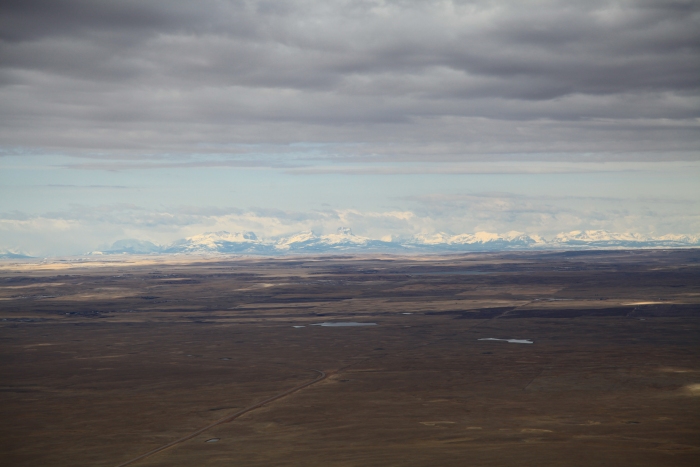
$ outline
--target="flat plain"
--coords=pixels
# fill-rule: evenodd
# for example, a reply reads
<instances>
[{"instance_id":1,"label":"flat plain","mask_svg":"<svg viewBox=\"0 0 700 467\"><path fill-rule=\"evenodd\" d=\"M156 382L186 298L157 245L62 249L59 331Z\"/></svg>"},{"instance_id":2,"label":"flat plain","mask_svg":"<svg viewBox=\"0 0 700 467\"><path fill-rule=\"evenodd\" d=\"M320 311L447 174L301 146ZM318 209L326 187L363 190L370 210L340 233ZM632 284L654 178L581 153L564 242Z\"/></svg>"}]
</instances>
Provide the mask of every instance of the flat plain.
<instances>
[{"instance_id":1,"label":"flat plain","mask_svg":"<svg viewBox=\"0 0 700 467\"><path fill-rule=\"evenodd\" d=\"M0 266L0 464L11 466L118 466L219 421L223 422L155 454L127 464L137 466L591 466L700 466L700 250L651 250L472 254L441 256L329 256L273 258L107 257L101 260L5 261ZM365 326L320 326L355 322ZM277 395L283 395L259 407L253 406ZM291 389L312 381L316 382L285 395ZM252 409L226 422L243 409Z\"/></svg>"}]
</instances>

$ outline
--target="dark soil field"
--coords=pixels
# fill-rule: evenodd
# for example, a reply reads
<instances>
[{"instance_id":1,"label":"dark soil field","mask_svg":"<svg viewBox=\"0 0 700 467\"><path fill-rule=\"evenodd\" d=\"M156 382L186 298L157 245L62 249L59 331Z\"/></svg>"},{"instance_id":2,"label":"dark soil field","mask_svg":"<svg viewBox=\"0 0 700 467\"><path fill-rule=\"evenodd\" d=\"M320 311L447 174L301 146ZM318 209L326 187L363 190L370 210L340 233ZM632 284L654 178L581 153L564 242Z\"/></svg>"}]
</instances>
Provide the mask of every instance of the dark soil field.
<instances>
[{"instance_id":1,"label":"dark soil field","mask_svg":"<svg viewBox=\"0 0 700 467\"><path fill-rule=\"evenodd\" d=\"M554 252L408 257L291 257L278 259L123 257L86 261L0 262L0 463L4 466L378 466L700 466L700 250L674 251ZM313 324L346 322L377 323L364 326L317 326ZM189 437L147 457L141 455ZM489 339L520 339L531 343L515 343ZM317 381L285 395L291 388ZM261 401L282 395L256 408Z\"/></svg>"}]
</instances>

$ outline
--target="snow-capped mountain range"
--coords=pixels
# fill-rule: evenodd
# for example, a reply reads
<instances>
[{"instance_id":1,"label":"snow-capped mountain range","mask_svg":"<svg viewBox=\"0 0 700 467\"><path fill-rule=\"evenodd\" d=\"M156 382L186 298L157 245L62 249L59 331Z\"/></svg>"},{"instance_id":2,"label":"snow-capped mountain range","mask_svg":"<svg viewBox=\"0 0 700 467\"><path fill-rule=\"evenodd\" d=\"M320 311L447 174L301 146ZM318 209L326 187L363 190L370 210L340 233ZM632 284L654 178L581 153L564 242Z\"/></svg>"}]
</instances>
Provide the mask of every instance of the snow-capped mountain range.
<instances>
[{"instance_id":1,"label":"snow-capped mountain range","mask_svg":"<svg viewBox=\"0 0 700 467\"><path fill-rule=\"evenodd\" d=\"M445 233L439 233L389 241L354 235L348 227L340 227L335 234L319 235L309 232L304 232L281 238L259 238L254 232L211 232L185 238L168 245L159 245L146 241L129 239L117 241L111 247L90 254L246 254L273 255L299 253L318 253L341 252L355 253L368 252L387 252L392 253L413 252L501 251L508 250L559 249L603 249L700 247L700 237L684 235L645 236L633 233L613 233L599 230L575 231L559 234L549 240L537 236L514 231L503 234L484 232L453 235Z\"/></svg>"}]
</instances>

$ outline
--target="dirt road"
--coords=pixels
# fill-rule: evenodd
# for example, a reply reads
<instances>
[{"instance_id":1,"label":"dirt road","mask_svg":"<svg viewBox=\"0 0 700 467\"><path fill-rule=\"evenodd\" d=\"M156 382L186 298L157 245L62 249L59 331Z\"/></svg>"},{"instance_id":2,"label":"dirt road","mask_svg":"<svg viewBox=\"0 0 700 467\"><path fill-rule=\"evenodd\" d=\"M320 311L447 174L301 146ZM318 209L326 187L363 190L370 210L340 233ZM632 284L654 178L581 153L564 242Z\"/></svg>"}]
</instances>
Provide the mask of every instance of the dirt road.
<instances>
[{"instance_id":1,"label":"dirt road","mask_svg":"<svg viewBox=\"0 0 700 467\"><path fill-rule=\"evenodd\" d=\"M122 467L134 464L139 461L191 439L218 425L232 421L246 413L261 407L265 405L325 379L327 376L326 372L321 370L311 369L320 375L315 379L297 386L245 408L235 413L216 421L185 436L145 453L126 462L120 464L115 467Z\"/></svg>"}]
</instances>

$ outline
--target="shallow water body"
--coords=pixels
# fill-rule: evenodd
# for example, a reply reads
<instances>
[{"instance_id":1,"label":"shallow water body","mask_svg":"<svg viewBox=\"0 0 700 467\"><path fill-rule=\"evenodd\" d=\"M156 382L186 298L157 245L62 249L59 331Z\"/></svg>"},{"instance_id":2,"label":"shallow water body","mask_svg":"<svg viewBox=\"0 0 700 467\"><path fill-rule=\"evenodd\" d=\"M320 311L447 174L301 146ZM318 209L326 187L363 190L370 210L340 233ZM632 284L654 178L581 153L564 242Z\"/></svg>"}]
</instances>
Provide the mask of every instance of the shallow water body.
<instances>
[{"instance_id":1,"label":"shallow water body","mask_svg":"<svg viewBox=\"0 0 700 467\"><path fill-rule=\"evenodd\" d=\"M535 342L534 341L527 339L510 339L488 338L481 338L477 340L484 341L504 341L509 343L528 344L532 344Z\"/></svg>"},{"instance_id":2,"label":"shallow water body","mask_svg":"<svg viewBox=\"0 0 700 467\"><path fill-rule=\"evenodd\" d=\"M406 273L411 276L416 275L477 275L494 274L495 272L480 271L474 270L459 270L455 271L445 271L423 272L412 272Z\"/></svg>"},{"instance_id":3,"label":"shallow water body","mask_svg":"<svg viewBox=\"0 0 700 467\"><path fill-rule=\"evenodd\" d=\"M371 323L351 322L326 322L322 323L311 324L315 326L332 327L343 327L364 326L373 326L377 323Z\"/></svg>"}]
</instances>

